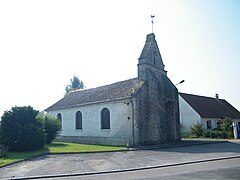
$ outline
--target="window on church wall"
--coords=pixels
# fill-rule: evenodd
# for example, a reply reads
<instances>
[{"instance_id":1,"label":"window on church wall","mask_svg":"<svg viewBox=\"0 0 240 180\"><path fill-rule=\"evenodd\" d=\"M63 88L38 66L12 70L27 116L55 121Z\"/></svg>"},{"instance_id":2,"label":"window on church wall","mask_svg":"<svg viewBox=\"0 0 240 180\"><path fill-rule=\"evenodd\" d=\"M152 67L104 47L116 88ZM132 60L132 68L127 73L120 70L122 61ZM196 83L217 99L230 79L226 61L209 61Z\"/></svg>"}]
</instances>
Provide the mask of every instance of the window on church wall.
<instances>
[{"instance_id":1,"label":"window on church wall","mask_svg":"<svg viewBox=\"0 0 240 180\"><path fill-rule=\"evenodd\" d=\"M58 113L57 116L57 117L60 122L62 128L62 117L61 113Z\"/></svg>"},{"instance_id":2,"label":"window on church wall","mask_svg":"<svg viewBox=\"0 0 240 180\"><path fill-rule=\"evenodd\" d=\"M105 108L104 107L101 111L101 129L110 129L110 113L109 109Z\"/></svg>"},{"instance_id":3,"label":"window on church wall","mask_svg":"<svg viewBox=\"0 0 240 180\"><path fill-rule=\"evenodd\" d=\"M77 111L75 117L75 128L78 129L82 129L82 113L79 111Z\"/></svg>"}]
</instances>

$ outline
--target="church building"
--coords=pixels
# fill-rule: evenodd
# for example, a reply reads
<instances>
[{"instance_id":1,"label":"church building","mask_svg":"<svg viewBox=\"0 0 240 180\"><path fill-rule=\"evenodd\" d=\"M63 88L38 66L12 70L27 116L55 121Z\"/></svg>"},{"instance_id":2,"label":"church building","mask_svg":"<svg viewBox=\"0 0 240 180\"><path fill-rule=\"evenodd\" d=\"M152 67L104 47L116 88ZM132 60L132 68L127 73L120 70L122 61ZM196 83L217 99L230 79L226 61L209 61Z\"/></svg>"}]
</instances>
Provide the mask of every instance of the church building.
<instances>
[{"instance_id":1,"label":"church building","mask_svg":"<svg viewBox=\"0 0 240 180\"><path fill-rule=\"evenodd\" d=\"M84 143L93 144L116 145L124 145L131 146L149 144L156 144L180 140L180 130L179 111L178 90L167 76L158 46L153 33L147 35L146 41L138 61L138 76L139 77L95 88L75 91L70 93L54 104L46 109L48 115L54 116L58 117L62 125L62 130L58 139L63 141Z\"/></svg>"}]
</instances>

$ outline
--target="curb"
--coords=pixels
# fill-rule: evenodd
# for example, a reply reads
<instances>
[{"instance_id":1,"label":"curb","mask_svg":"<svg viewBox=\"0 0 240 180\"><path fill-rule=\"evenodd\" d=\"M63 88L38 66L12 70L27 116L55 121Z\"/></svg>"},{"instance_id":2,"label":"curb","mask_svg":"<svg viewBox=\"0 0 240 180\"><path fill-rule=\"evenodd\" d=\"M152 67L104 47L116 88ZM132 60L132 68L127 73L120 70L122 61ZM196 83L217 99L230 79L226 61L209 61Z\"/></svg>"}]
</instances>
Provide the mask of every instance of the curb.
<instances>
[{"instance_id":1,"label":"curb","mask_svg":"<svg viewBox=\"0 0 240 180\"><path fill-rule=\"evenodd\" d=\"M67 177L86 176L91 175L106 174L115 173L128 172L146 170L161 168L164 168L178 166L191 164L195 164L200 163L217 161L233 159L240 158L240 155L237 156L234 156L217 158L207 159L203 160L191 161L186 162L169 164L165 165L161 165L144 167L134 168L124 169L105 171L92 172L82 173L77 173L65 174L49 175L35 176L21 177L11 178L11 180L22 180L35 179L39 179L58 178Z\"/></svg>"},{"instance_id":2,"label":"curb","mask_svg":"<svg viewBox=\"0 0 240 180\"><path fill-rule=\"evenodd\" d=\"M150 147L145 146L144 148L144 146L133 148L131 148L127 151L131 151L148 150L163 149L170 148L183 147L190 146L194 146L210 144L227 143L230 141L226 140L218 140L214 141L208 140L183 140L180 142L188 141L188 142L192 141L191 143L187 144L162 144L162 146Z\"/></svg>"}]
</instances>

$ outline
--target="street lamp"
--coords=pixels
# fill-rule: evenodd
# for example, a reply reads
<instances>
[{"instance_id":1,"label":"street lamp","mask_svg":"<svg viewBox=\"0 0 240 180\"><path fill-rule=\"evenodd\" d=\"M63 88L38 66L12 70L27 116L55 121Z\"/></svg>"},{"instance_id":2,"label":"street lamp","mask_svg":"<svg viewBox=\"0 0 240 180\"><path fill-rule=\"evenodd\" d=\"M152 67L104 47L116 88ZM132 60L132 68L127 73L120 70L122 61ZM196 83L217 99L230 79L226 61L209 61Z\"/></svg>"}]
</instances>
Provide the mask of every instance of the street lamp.
<instances>
[{"instance_id":1,"label":"street lamp","mask_svg":"<svg viewBox=\"0 0 240 180\"><path fill-rule=\"evenodd\" d=\"M176 86L186 81L184 80L183 80L178 83L174 85Z\"/></svg>"}]
</instances>

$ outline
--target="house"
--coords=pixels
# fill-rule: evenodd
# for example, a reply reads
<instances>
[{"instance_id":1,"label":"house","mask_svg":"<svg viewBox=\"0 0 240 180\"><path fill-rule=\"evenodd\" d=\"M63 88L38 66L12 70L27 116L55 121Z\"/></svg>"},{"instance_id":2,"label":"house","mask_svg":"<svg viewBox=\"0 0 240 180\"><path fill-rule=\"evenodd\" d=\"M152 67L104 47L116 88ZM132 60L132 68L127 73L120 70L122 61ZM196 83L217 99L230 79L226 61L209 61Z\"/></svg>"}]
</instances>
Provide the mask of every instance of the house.
<instances>
[{"instance_id":1,"label":"house","mask_svg":"<svg viewBox=\"0 0 240 180\"><path fill-rule=\"evenodd\" d=\"M138 77L104 86L72 92L48 108L46 110L48 115L56 116L61 120L62 126L62 131L60 135L61 140L66 141L95 144L118 145L130 145L128 146L147 144L157 144L172 141L176 141L180 140L180 125L179 116L178 91L167 76L158 46L153 33L147 35L146 41L138 61Z\"/></svg>"},{"instance_id":2,"label":"house","mask_svg":"<svg viewBox=\"0 0 240 180\"><path fill-rule=\"evenodd\" d=\"M190 133L191 129L191 126L198 123L202 123L205 129L213 129L217 127L218 127L218 123L220 119L227 117L232 119L232 120L240 125L240 112L224 99L219 99L219 97L217 93L215 98L208 97L189 94L183 93L179 93L179 101L180 117L181 129L181 133L184 134Z\"/></svg>"}]
</instances>

